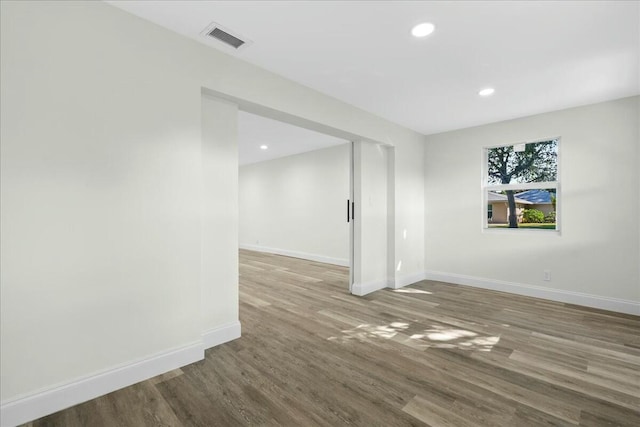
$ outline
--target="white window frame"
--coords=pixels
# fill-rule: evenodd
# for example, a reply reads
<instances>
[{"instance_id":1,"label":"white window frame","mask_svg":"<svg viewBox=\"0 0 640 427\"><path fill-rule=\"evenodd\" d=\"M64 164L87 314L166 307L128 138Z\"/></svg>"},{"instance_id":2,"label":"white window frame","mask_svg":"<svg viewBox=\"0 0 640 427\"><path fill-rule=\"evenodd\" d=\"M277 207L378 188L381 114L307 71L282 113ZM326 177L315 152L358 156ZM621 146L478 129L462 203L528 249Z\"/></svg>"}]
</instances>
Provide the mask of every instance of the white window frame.
<instances>
[{"instance_id":1,"label":"white window frame","mask_svg":"<svg viewBox=\"0 0 640 427\"><path fill-rule=\"evenodd\" d=\"M492 233L511 233L515 232L522 233L540 233L552 235L560 235L561 213L560 181L561 175L561 137L557 137L539 138L524 142L509 143L486 146L482 146L482 162L481 193L483 211L481 216L482 226L482 231ZM550 181L529 183L503 184L489 184L488 161L488 153L489 149L524 144L533 144L553 140L557 140L557 166L556 181ZM556 230L528 228L505 228L489 227L487 211L488 202L488 191L494 191L498 192L508 190L531 190L534 189L554 189L556 196Z\"/></svg>"}]
</instances>

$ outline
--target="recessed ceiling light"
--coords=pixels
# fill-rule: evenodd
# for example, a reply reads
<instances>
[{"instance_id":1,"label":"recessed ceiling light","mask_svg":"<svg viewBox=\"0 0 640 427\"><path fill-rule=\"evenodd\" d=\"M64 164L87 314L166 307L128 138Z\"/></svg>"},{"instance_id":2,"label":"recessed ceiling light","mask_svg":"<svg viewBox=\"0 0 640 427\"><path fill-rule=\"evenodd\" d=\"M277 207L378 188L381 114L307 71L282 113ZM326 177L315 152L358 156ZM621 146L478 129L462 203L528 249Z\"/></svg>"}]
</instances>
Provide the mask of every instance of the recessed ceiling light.
<instances>
[{"instance_id":1,"label":"recessed ceiling light","mask_svg":"<svg viewBox=\"0 0 640 427\"><path fill-rule=\"evenodd\" d=\"M488 87L490 88L485 88L479 91L478 94L479 95L485 97L492 95L495 91L495 90L496 89Z\"/></svg>"},{"instance_id":2,"label":"recessed ceiling light","mask_svg":"<svg viewBox=\"0 0 640 427\"><path fill-rule=\"evenodd\" d=\"M268 148L268 146L266 145L261 145L260 148L262 150L267 150Z\"/></svg>"},{"instance_id":3,"label":"recessed ceiling light","mask_svg":"<svg viewBox=\"0 0 640 427\"><path fill-rule=\"evenodd\" d=\"M425 37L430 34L435 30L435 26L431 23L422 23L417 25L412 28L411 33L414 37L420 38Z\"/></svg>"}]
</instances>

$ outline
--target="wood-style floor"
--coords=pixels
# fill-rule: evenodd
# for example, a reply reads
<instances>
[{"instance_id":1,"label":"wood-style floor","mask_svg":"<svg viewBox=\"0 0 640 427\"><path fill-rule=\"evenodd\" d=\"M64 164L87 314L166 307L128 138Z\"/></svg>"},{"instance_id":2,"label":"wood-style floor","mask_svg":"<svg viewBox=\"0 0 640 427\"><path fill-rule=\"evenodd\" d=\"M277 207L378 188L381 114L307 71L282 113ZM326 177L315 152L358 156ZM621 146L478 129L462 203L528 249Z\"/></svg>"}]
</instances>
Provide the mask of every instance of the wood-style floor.
<instances>
[{"instance_id":1,"label":"wood-style floor","mask_svg":"<svg viewBox=\"0 0 640 427\"><path fill-rule=\"evenodd\" d=\"M383 290L362 298L348 295L346 268L279 256L240 251L240 311L242 338L207 351L205 360L30 423L34 426L241 426L246 425L323 426L541 426L640 426L640 317L619 314L485 290L427 281L399 290Z\"/></svg>"}]
</instances>

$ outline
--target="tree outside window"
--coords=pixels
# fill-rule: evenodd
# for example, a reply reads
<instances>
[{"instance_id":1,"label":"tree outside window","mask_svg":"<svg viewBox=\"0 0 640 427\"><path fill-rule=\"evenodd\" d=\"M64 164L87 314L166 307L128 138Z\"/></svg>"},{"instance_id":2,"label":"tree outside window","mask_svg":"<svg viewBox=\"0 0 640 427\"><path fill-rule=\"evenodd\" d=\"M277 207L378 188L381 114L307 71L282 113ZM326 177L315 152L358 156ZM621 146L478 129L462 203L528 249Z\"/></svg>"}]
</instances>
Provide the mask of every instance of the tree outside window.
<instances>
[{"instance_id":1,"label":"tree outside window","mask_svg":"<svg viewBox=\"0 0 640 427\"><path fill-rule=\"evenodd\" d=\"M529 143L486 148L486 166L485 197L491 209L491 222L486 221L485 226L507 228L533 228L556 229L556 207L558 196L558 138Z\"/></svg>"}]
</instances>

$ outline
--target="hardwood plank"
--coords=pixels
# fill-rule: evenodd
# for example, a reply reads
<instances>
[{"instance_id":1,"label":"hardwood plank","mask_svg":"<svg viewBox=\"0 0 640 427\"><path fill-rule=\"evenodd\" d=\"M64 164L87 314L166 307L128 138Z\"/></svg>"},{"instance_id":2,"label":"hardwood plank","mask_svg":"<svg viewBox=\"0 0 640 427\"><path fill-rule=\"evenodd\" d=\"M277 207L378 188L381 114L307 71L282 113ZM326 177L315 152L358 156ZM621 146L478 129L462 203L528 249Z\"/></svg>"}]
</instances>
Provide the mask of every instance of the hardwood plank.
<instances>
[{"instance_id":1,"label":"hardwood plank","mask_svg":"<svg viewBox=\"0 0 640 427\"><path fill-rule=\"evenodd\" d=\"M240 318L243 330L241 339L207 350L205 360L29 423L28 427L55 426L227 426L246 425L329 426L347 425L368 426L640 426L640 317L434 281L423 281L399 290L384 289L361 298L348 294L348 268L270 254L240 250Z\"/></svg>"}]
</instances>

